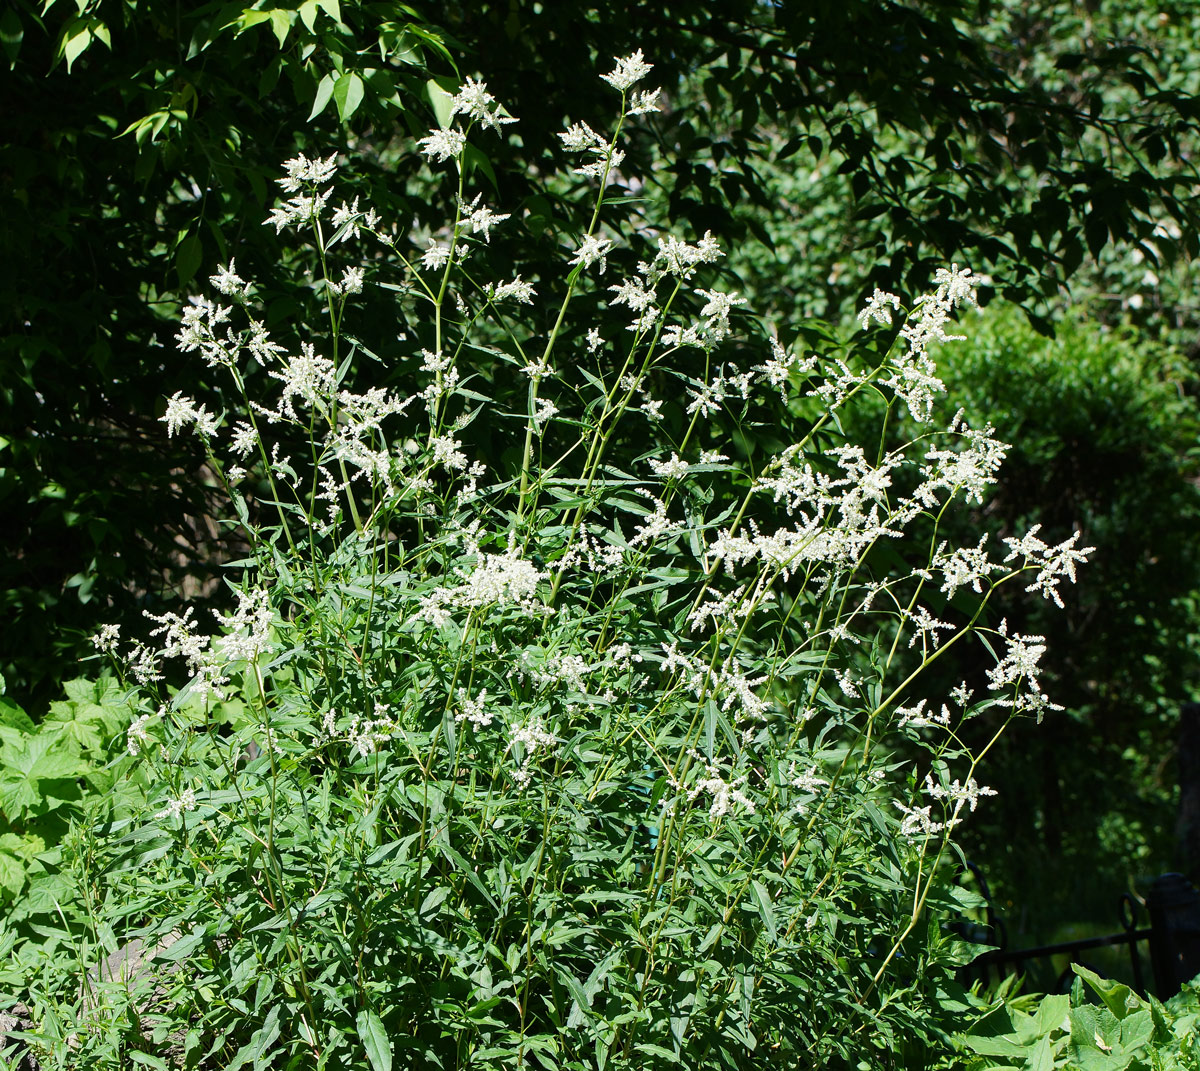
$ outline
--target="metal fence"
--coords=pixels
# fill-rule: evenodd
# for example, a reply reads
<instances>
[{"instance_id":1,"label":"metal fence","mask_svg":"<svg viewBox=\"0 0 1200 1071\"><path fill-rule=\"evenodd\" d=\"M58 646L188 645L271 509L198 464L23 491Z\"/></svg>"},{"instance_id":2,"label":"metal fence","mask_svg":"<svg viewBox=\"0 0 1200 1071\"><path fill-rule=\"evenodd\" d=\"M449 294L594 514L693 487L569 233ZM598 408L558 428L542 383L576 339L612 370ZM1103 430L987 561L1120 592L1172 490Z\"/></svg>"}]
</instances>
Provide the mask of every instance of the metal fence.
<instances>
[{"instance_id":1,"label":"metal fence","mask_svg":"<svg viewBox=\"0 0 1200 1071\"><path fill-rule=\"evenodd\" d=\"M1127 892L1119 898L1116 908L1122 932L1015 950L1009 949L1007 929L994 910L986 880L976 865L967 863L987 904L986 924L965 926L960 931L967 940L993 946L964 969L965 980L988 982L1007 973L1021 973L1023 965L1034 960L1047 960L1066 954L1071 964L1079 961L1079 954L1096 948L1127 946L1135 989L1144 996L1148 992L1144 982L1139 943L1146 942L1153 975L1155 995L1162 1001L1178 993L1183 984L1200 974L1200 894L1184 876L1175 872L1161 875L1152 882L1143 904ZM1072 975L1069 964L1059 977L1060 991ZM1148 926L1138 925L1143 908L1148 917Z\"/></svg>"}]
</instances>

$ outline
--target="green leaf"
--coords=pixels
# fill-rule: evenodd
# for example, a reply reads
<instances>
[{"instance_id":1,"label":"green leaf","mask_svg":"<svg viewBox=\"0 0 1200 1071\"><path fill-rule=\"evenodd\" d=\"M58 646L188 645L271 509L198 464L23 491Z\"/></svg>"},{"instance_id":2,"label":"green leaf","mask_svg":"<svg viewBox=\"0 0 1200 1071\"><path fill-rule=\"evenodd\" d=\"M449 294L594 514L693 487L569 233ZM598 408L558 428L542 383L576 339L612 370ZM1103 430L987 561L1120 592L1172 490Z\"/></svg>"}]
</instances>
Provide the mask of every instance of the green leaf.
<instances>
[{"instance_id":1,"label":"green leaf","mask_svg":"<svg viewBox=\"0 0 1200 1071\"><path fill-rule=\"evenodd\" d=\"M176 269L181 286L186 286L197 273L203 258L203 247L199 234L193 233L184 238L177 248L176 253Z\"/></svg>"},{"instance_id":2,"label":"green leaf","mask_svg":"<svg viewBox=\"0 0 1200 1071\"><path fill-rule=\"evenodd\" d=\"M337 105L341 121L346 122L351 118L363 100L364 94L364 84L358 74L352 72L343 75L339 78L333 90L333 97Z\"/></svg>"},{"instance_id":3,"label":"green leaf","mask_svg":"<svg viewBox=\"0 0 1200 1071\"><path fill-rule=\"evenodd\" d=\"M26 867L19 859L5 851L0 850L0 887L6 890L14 897L20 894L25 882L26 872Z\"/></svg>"},{"instance_id":4,"label":"green leaf","mask_svg":"<svg viewBox=\"0 0 1200 1071\"><path fill-rule=\"evenodd\" d=\"M0 726L5 726L17 729L26 734L32 734L37 730L33 721L23 709L10 699L0 697Z\"/></svg>"},{"instance_id":5,"label":"green leaf","mask_svg":"<svg viewBox=\"0 0 1200 1071\"><path fill-rule=\"evenodd\" d=\"M270 11L271 28L275 35L280 49L283 48L293 20L295 16L293 12L277 9Z\"/></svg>"},{"instance_id":6,"label":"green leaf","mask_svg":"<svg viewBox=\"0 0 1200 1071\"><path fill-rule=\"evenodd\" d=\"M64 35L58 54L66 59L68 73L70 73L74 62L88 47L92 39L92 33L86 20L73 20L64 31Z\"/></svg>"},{"instance_id":7,"label":"green leaf","mask_svg":"<svg viewBox=\"0 0 1200 1071\"><path fill-rule=\"evenodd\" d=\"M1126 985L1102 977L1082 965L1072 964L1072 969L1100 998L1117 1019L1123 1019L1131 1013L1145 1007L1145 1003Z\"/></svg>"},{"instance_id":8,"label":"green leaf","mask_svg":"<svg viewBox=\"0 0 1200 1071\"><path fill-rule=\"evenodd\" d=\"M43 733L30 738L16 768L22 771L30 780L55 779L73 777L82 773L85 767L76 756L65 749L55 747L59 742L56 735Z\"/></svg>"},{"instance_id":9,"label":"green leaf","mask_svg":"<svg viewBox=\"0 0 1200 1071\"><path fill-rule=\"evenodd\" d=\"M23 40L24 32L23 24L17 12L11 7L6 7L4 11L0 16L0 46L9 62L10 70L15 66Z\"/></svg>"},{"instance_id":10,"label":"green leaf","mask_svg":"<svg viewBox=\"0 0 1200 1071\"><path fill-rule=\"evenodd\" d=\"M439 126L443 129L448 128L453 119L450 113L452 99L457 91L457 86L451 78L430 78L425 85L429 99Z\"/></svg>"},{"instance_id":11,"label":"green leaf","mask_svg":"<svg viewBox=\"0 0 1200 1071\"><path fill-rule=\"evenodd\" d=\"M356 1025L359 1036L373 1071L392 1071L392 1048L382 1023L378 1016L372 1011L365 1009L360 1011L356 1019Z\"/></svg>"},{"instance_id":12,"label":"green leaf","mask_svg":"<svg viewBox=\"0 0 1200 1071\"><path fill-rule=\"evenodd\" d=\"M751 891L758 908L761 917L773 943L777 940L777 931L771 895L765 886L757 880L752 880L751 885Z\"/></svg>"},{"instance_id":13,"label":"green leaf","mask_svg":"<svg viewBox=\"0 0 1200 1071\"><path fill-rule=\"evenodd\" d=\"M154 954L155 961L168 962L178 962L184 959L202 945L206 937L206 933L203 927L198 927L196 930L180 938L161 951Z\"/></svg>"},{"instance_id":14,"label":"green leaf","mask_svg":"<svg viewBox=\"0 0 1200 1071\"><path fill-rule=\"evenodd\" d=\"M271 1008L261 1026L235 1056L233 1062L226 1066L226 1071L233 1071L250 1063L257 1068L266 1064L260 1064L261 1059L280 1034L279 1017L279 1004Z\"/></svg>"},{"instance_id":15,"label":"green leaf","mask_svg":"<svg viewBox=\"0 0 1200 1071\"><path fill-rule=\"evenodd\" d=\"M0 780L0 809L9 822L16 822L41 801L41 795L36 786L26 779L11 779Z\"/></svg>"},{"instance_id":16,"label":"green leaf","mask_svg":"<svg viewBox=\"0 0 1200 1071\"><path fill-rule=\"evenodd\" d=\"M327 73L318 84L312 108L307 121L311 121L325 109L333 95L335 83L335 79L332 73Z\"/></svg>"}]
</instances>

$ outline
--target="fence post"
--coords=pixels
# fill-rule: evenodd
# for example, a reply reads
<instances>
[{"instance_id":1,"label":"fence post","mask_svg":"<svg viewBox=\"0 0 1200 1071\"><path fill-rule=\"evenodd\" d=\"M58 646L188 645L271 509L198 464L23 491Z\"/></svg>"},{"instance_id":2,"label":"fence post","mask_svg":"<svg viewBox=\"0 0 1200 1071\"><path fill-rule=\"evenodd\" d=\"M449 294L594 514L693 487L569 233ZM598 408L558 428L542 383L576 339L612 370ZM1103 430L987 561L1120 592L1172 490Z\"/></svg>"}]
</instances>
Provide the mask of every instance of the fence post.
<instances>
[{"instance_id":1,"label":"fence post","mask_svg":"<svg viewBox=\"0 0 1200 1071\"><path fill-rule=\"evenodd\" d=\"M1182 874L1168 873L1155 879L1145 900L1151 925L1149 944L1156 989L1159 999L1165 1001L1179 992L1182 985L1200 974L1200 894Z\"/></svg>"},{"instance_id":2,"label":"fence post","mask_svg":"<svg viewBox=\"0 0 1200 1071\"><path fill-rule=\"evenodd\" d=\"M1185 876L1194 883L1200 881L1200 704L1189 702L1181 704L1177 746L1178 782L1180 792L1177 816L1176 834L1180 868Z\"/></svg>"}]
</instances>

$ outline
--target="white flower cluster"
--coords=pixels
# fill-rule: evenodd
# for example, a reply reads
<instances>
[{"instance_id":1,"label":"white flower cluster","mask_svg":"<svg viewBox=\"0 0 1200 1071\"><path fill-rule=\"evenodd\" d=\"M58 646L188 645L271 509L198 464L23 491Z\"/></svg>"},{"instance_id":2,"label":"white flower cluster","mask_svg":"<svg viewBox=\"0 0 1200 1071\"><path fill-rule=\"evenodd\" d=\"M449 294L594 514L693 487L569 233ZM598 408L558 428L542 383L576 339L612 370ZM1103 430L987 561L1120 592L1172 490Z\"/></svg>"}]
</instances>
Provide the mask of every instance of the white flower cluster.
<instances>
[{"instance_id":1,"label":"white flower cluster","mask_svg":"<svg viewBox=\"0 0 1200 1071\"><path fill-rule=\"evenodd\" d=\"M662 461L655 459L650 459L648 463L651 470L655 475L667 479L679 479L686 475L689 469L689 464L680 458L676 452L672 451L671 456L668 460Z\"/></svg>"},{"instance_id":2,"label":"white flower cluster","mask_svg":"<svg viewBox=\"0 0 1200 1071\"><path fill-rule=\"evenodd\" d=\"M146 728L152 716L148 714L141 714L132 722L127 730L127 752L132 757L137 757L140 753L143 745L151 740Z\"/></svg>"},{"instance_id":3,"label":"white flower cluster","mask_svg":"<svg viewBox=\"0 0 1200 1071\"><path fill-rule=\"evenodd\" d=\"M99 653L115 653L120 639L120 624L104 624L92 638L92 644Z\"/></svg>"},{"instance_id":4,"label":"white flower cluster","mask_svg":"<svg viewBox=\"0 0 1200 1071\"><path fill-rule=\"evenodd\" d=\"M195 425L195 432L203 439L207 440L216 434L219 426L216 417L209 413L204 405L199 405L191 399L183 396L181 392L176 392L168 401L166 411L160 421L166 423L168 436L172 437L189 425Z\"/></svg>"},{"instance_id":5,"label":"white flower cluster","mask_svg":"<svg viewBox=\"0 0 1200 1071\"><path fill-rule=\"evenodd\" d=\"M1096 551L1094 547L1076 548L1081 533L1077 532L1067 540L1055 546L1050 546L1037 536L1042 526L1036 523L1022 538L1007 537L1004 541L1011 549L1004 562L1020 558L1026 567L1034 565L1038 568L1036 579L1025 590L1038 592L1061 608L1064 606L1058 586L1064 577L1074 584L1076 578L1076 564L1086 562L1088 556Z\"/></svg>"},{"instance_id":6,"label":"white flower cluster","mask_svg":"<svg viewBox=\"0 0 1200 1071\"><path fill-rule=\"evenodd\" d=\"M933 618L926 608L918 607L915 612L905 612L906 621L914 628L908 646L911 650L919 641L924 652L927 645L931 645L935 650L939 645L939 639L937 635L938 631L953 631L954 625Z\"/></svg>"},{"instance_id":7,"label":"white flower cluster","mask_svg":"<svg viewBox=\"0 0 1200 1071\"><path fill-rule=\"evenodd\" d=\"M237 591L238 607L231 615L214 612L221 626L230 630L228 634L219 638L214 645L227 662L244 661L255 661L260 654L269 652L274 648L269 636L274 613L270 603L269 593L263 588Z\"/></svg>"},{"instance_id":8,"label":"white flower cluster","mask_svg":"<svg viewBox=\"0 0 1200 1071\"><path fill-rule=\"evenodd\" d=\"M990 423L981 429L972 429L963 422L961 410L950 424L949 432L961 435L964 445L958 450L930 449L925 456L926 463L920 470L924 479L913 495L914 500L926 507L934 506L938 502L937 491L944 488L952 494L962 490L967 501L982 502L986 488L996 482L996 475L1008 451L1008 445L993 438L995 428Z\"/></svg>"},{"instance_id":9,"label":"white flower cluster","mask_svg":"<svg viewBox=\"0 0 1200 1071\"><path fill-rule=\"evenodd\" d=\"M705 774L686 790L686 797L689 802L693 802L699 797L706 794L712 797L708 810L709 818L714 821L726 815L735 807L748 814L755 814L755 803L742 789L746 782L745 776L728 780L723 776L719 766L714 762L706 762ZM677 783L672 787L683 788Z\"/></svg>"},{"instance_id":10,"label":"white flower cluster","mask_svg":"<svg viewBox=\"0 0 1200 1071\"><path fill-rule=\"evenodd\" d=\"M617 66L613 71L600 77L606 82L622 93L624 93L651 70L654 65L644 62L643 51L639 49L628 57L615 59Z\"/></svg>"},{"instance_id":11,"label":"white flower cluster","mask_svg":"<svg viewBox=\"0 0 1200 1071\"><path fill-rule=\"evenodd\" d=\"M931 774L927 774L923 790L933 799L948 802L953 805L952 817L947 821L947 827L952 828L960 822L959 814L965 803L971 812L975 811L980 797L997 795L996 791L989 787L979 786L974 779L969 777L964 785L957 779L948 784L939 784L934 782Z\"/></svg>"},{"instance_id":12,"label":"white flower cluster","mask_svg":"<svg viewBox=\"0 0 1200 1071\"><path fill-rule=\"evenodd\" d=\"M191 686L195 695L201 699L213 698L219 700L224 698L223 687L229 683L222 661L212 648L211 637L199 635L196 622L191 620L192 608L188 607L182 616L171 612L158 616L144 610L146 617L158 624L158 628L151 630L150 636L163 636L155 661L178 657L184 659L192 676Z\"/></svg>"},{"instance_id":13,"label":"white flower cluster","mask_svg":"<svg viewBox=\"0 0 1200 1071\"><path fill-rule=\"evenodd\" d=\"M479 609L494 606L516 609L527 614L543 614L548 609L537 597L537 586L549 578L549 574L521 556L513 539L504 554L482 553L475 544L468 546L468 554L476 557L472 568L459 567L454 571L460 583L439 586L420 597L420 607L415 617L438 629L450 621L456 609Z\"/></svg>"},{"instance_id":14,"label":"white flower cluster","mask_svg":"<svg viewBox=\"0 0 1200 1071\"><path fill-rule=\"evenodd\" d=\"M182 790L178 797L169 799L166 807L155 814L155 819L173 818L178 817L184 812L193 811L196 807L196 798L194 790L190 787Z\"/></svg>"},{"instance_id":15,"label":"white flower cluster","mask_svg":"<svg viewBox=\"0 0 1200 1071\"><path fill-rule=\"evenodd\" d=\"M592 264L599 263L599 273L603 275L607 266L607 256L612 247L612 240L591 234L587 234L577 250L574 257L568 262L572 265L578 265L583 269L589 268Z\"/></svg>"},{"instance_id":16,"label":"white flower cluster","mask_svg":"<svg viewBox=\"0 0 1200 1071\"><path fill-rule=\"evenodd\" d=\"M487 90L486 84L468 77L455 96L451 98L448 117L465 116L469 124L477 123L485 129L498 129L503 125L516 122L516 118L506 113ZM466 132L456 127L433 129L429 135L418 140L422 153L438 164L458 158L463 154L466 143Z\"/></svg>"},{"instance_id":17,"label":"white flower cluster","mask_svg":"<svg viewBox=\"0 0 1200 1071\"><path fill-rule=\"evenodd\" d=\"M890 472L902 462L900 454L884 458L879 466L870 465L859 446L844 446L828 451L843 471L841 475L820 472L809 462L800 463L801 453L794 447L784 452L755 484L755 491L771 494L798 523L766 535L751 521L744 532L721 531L708 549L715 558L722 560L730 576L738 565L758 558L773 565L785 576L809 563L821 562L839 567L853 565L877 538L896 536L908 513L895 514L887 505L887 490L891 482Z\"/></svg>"},{"instance_id":18,"label":"white flower cluster","mask_svg":"<svg viewBox=\"0 0 1200 1071\"><path fill-rule=\"evenodd\" d=\"M511 732L507 753L520 746L524 754L519 767L512 776L519 787L524 788L529 782L532 776L532 767L539 757L539 752L550 752L558 742L558 738L546 727L543 719L539 716L533 716L523 725Z\"/></svg>"},{"instance_id":19,"label":"white flower cluster","mask_svg":"<svg viewBox=\"0 0 1200 1071\"><path fill-rule=\"evenodd\" d=\"M951 716L948 707L944 703L939 713L926 712L927 699L922 699L913 706L901 706L896 709L897 720L897 730L910 726L917 728L939 725L944 727L949 725Z\"/></svg>"},{"instance_id":20,"label":"white flower cluster","mask_svg":"<svg viewBox=\"0 0 1200 1071\"><path fill-rule=\"evenodd\" d=\"M963 304L978 307L975 285L979 281L969 269L961 269L955 264L949 269L938 269L934 276L935 291L920 297L901 332L908 349L896 363L894 373L884 381L907 406L914 421L924 423L931 420L934 396L945 391L945 384L936 376L936 366L927 351L931 342L960 340L962 336L946 335L945 328L954 309ZM891 324L891 310L902 307L897 296L877 289L857 317L864 328L872 320L885 324Z\"/></svg>"},{"instance_id":21,"label":"white flower cluster","mask_svg":"<svg viewBox=\"0 0 1200 1071\"><path fill-rule=\"evenodd\" d=\"M904 815L900 830L900 835L911 841L928 838L944 830L950 831L962 822L961 813L964 805L968 805L971 812L976 809L979 799L984 796L993 796L997 794L993 789L978 785L972 777L964 784L957 780L943 784L936 783L928 773L924 785L924 792L936 801L951 805L951 811L944 822L934 821L931 814L933 804L922 807L909 807L898 802L894 804Z\"/></svg>"},{"instance_id":22,"label":"white flower cluster","mask_svg":"<svg viewBox=\"0 0 1200 1071\"><path fill-rule=\"evenodd\" d=\"M458 710L455 715L455 722L460 723L465 721L478 728L485 728L491 724L494 716L493 711L487 707L488 689L481 689L478 695L472 698L466 689L460 688L457 693L458 705Z\"/></svg>"},{"instance_id":23,"label":"white flower cluster","mask_svg":"<svg viewBox=\"0 0 1200 1071\"><path fill-rule=\"evenodd\" d=\"M357 714L352 715L341 736L349 746L352 754L364 759L380 751L397 731L399 727L394 717L389 717L389 705L377 700L374 704L372 717L364 718ZM340 739L336 729L337 713L331 709L323 714L322 725L324 740Z\"/></svg>"}]
</instances>

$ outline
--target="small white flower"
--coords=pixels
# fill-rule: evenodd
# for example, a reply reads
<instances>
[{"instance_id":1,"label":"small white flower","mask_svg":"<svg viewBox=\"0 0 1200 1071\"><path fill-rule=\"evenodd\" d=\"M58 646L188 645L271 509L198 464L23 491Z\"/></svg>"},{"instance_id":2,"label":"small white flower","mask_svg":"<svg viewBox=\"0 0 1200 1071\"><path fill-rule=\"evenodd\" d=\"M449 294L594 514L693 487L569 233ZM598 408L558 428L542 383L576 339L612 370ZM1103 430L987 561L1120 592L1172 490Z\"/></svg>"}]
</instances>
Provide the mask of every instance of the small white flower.
<instances>
[{"instance_id":1,"label":"small white flower","mask_svg":"<svg viewBox=\"0 0 1200 1071\"><path fill-rule=\"evenodd\" d=\"M305 185L314 186L324 184L336 173L336 154L332 154L324 160L314 159L310 160L302 154L284 163L285 177L276 181L287 193L295 193Z\"/></svg>"},{"instance_id":2,"label":"small white flower","mask_svg":"<svg viewBox=\"0 0 1200 1071\"><path fill-rule=\"evenodd\" d=\"M545 423L556 415L559 411L558 407L549 399L541 398L537 398L537 411L534 416L533 421L536 428L540 432Z\"/></svg>"},{"instance_id":3,"label":"small white flower","mask_svg":"<svg viewBox=\"0 0 1200 1071\"><path fill-rule=\"evenodd\" d=\"M938 303L951 307L956 307L962 304L978 307L975 285L981 280L968 268L959 270L956 263L949 269L942 268L935 272L934 281L937 288L933 299Z\"/></svg>"},{"instance_id":4,"label":"small white flower","mask_svg":"<svg viewBox=\"0 0 1200 1071\"><path fill-rule=\"evenodd\" d=\"M865 306L857 315L860 326L864 331L872 320L889 327L892 322L891 310L900 310L901 302L897 295L885 292L876 287L873 294Z\"/></svg>"},{"instance_id":5,"label":"small white flower","mask_svg":"<svg viewBox=\"0 0 1200 1071\"><path fill-rule=\"evenodd\" d=\"M586 269L596 262L600 263L599 271L602 275L606 269L607 255L613 246L611 240L594 235L587 235L569 263L573 265L577 264Z\"/></svg>"},{"instance_id":6,"label":"small white flower","mask_svg":"<svg viewBox=\"0 0 1200 1071\"><path fill-rule=\"evenodd\" d=\"M630 56L616 59L616 68L608 74L600 77L620 92L624 93L635 83L647 74L654 65L644 62L642 50L640 48Z\"/></svg>"},{"instance_id":7,"label":"small white flower","mask_svg":"<svg viewBox=\"0 0 1200 1071\"><path fill-rule=\"evenodd\" d=\"M910 841L927 838L939 832L944 828L944 824L932 820L930 812L931 806L920 808L910 808L896 801L895 805L905 816L900 829L900 834Z\"/></svg>"},{"instance_id":8,"label":"small white flower","mask_svg":"<svg viewBox=\"0 0 1200 1071\"><path fill-rule=\"evenodd\" d=\"M196 804L195 791L191 788L185 788L178 798L169 800L166 807L155 814L155 818L161 819L178 817L182 812L195 810Z\"/></svg>"},{"instance_id":9,"label":"small white flower","mask_svg":"<svg viewBox=\"0 0 1200 1071\"><path fill-rule=\"evenodd\" d=\"M456 128L434 130L427 136L418 141L423 154L427 156L437 163L441 163L460 156L466 143L465 135Z\"/></svg>"},{"instance_id":10,"label":"small white flower","mask_svg":"<svg viewBox=\"0 0 1200 1071\"><path fill-rule=\"evenodd\" d=\"M248 292L248 284L235 273L235 263L232 257L227 267L219 267L218 274L210 276L209 281L212 286L221 293L239 300L244 300Z\"/></svg>"},{"instance_id":11,"label":"small white flower","mask_svg":"<svg viewBox=\"0 0 1200 1071\"><path fill-rule=\"evenodd\" d=\"M603 179L605 173L619 167L625 158L624 152L613 148L610 152L601 152L599 158L587 164L582 165L574 169L574 173L591 178Z\"/></svg>"},{"instance_id":12,"label":"small white flower","mask_svg":"<svg viewBox=\"0 0 1200 1071\"><path fill-rule=\"evenodd\" d=\"M510 213L495 213L487 205L479 206L480 195L476 197L469 205L462 206L470 211L464 220L464 227L469 229L472 234L483 233L485 241L490 242L490 228L510 218Z\"/></svg>"},{"instance_id":13,"label":"small white flower","mask_svg":"<svg viewBox=\"0 0 1200 1071\"><path fill-rule=\"evenodd\" d=\"M491 710L486 709L487 689L482 689L477 697L471 698L465 689L459 688L458 692L459 710L455 717L455 721L460 723L466 721L479 728L484 728L491 724L494 715Z\"/></svg>"},{"instance_id":14,"label":"small white flower","mask_svg":"<svg viewBox=\"0 0 1200 1071\"><path fill-rule=\"evenodd\" d=\"M603 339L597 328L590 328L587 334L587 344L589 353L595 353L603 343Z\"/></svg>"},{"instance_id":15,"label":"small white flower","mask_svg":"<svg viewBox=\"0 0 1200 1071\"><path fill-rule=\"evenodd\" d=\"M500 107L488 91L485 83L474 81L470 76L450 102L450 115L464 114L471 120L477 121L485 128L497 128L501 125L517 122L515 117L500 114Z\"/></svg>"},{"instance_id":16,"label":"small white flower","mask_svg":"<svg viewBox=\"0 0 1200 1071\"><path fill-rule=\"evenodd\" d=\"M447 263L451 254L451 247L447 244L441 244L430 238L427 248L421 256L421 266L427 270L439 270Z\"/></svg>"},{"instance_id":17,"label":"small white flower","mask_svg":"<svg viewBox=\"0 0 1200 1071\"><path fill-rule=\"evenodd\" d=\"M310 196L299 195L290 199L282 206L273 209L263 225L276 225L277 235L286 226L293 224L306 224L320 217L324 209L330 193L327 191Z\"/></svg>"},{"instance_id":18,"label":"small white flower","mask_svg":"<svg viewBox=\"0 0 1200 1071\"><path fill-rule=\"evenodd\" d=\"M510 282L502 283L490 289L490 295L493 301L501 301L510 298L524 304L531 304L536 292L530 283L523 281L519 275Z\"/></svg>"},{"instance_id":19,"label":"small white flower","mask_svg":"<svg viewBox=\"0 0 1200 1071\"><path fill-rule=\"evenodd\" d=\"M664 419L661 409L663 404L662 400L646 398L640 407L641 412L652 422L658 422Z\"/></svg>"},{"instance_id":20,"label":"small white flower","mask_svg":"<svg viewBox=\"0 0 1200 1071\"><path fill-rule=\"evenodd\" d=\"M572 151L583 151L605 147L607 144L606 140L589 127L586 123L580 122L569 127L567 131L563 132L558 135L567 150Z\"/></svg>"},{"instance_id":21,"label":"small white flower","mask_svg":"<svg viewBox=\"0 0 1200 1071\"><path fill-rule=\"evenodd\" d=\"M627 114L634 115L660 111L659 100L661 88L650 91L639 91L634 94L631 104Z\"/></svg>"},{"instance_id":22,"label":"small white flower","mask_svg":"<svg viewBox=\"0 0 1200 1071\"><path fill-rule=\"evenodd\" d=\"M698 289L694 292L706 298L708 303L702 308L700 316L712 319L726 319L734 307L745 304L745 299L734 293L727 294L716 291L709 291Z\"/></svg>"},{"instance_id":23,"label":"small white flower","mask_svg":"<svg viewBox=\"0 0 1200 1071\"><path fill-rule=\"evenodd\" d=\"M364 268L346 268L339 284L339 289L341 293L346 295L360 293L363 288Z\"/></svg>"},{"instance_id":24,"label":"small white flower","mask_svg":"<svg viewBox=\"0 0 1200 1071\"><path fill-rule=\"evenodd\" d=\"M243 459L256 449L259 439L257 430L248 422L240 421L235 428L230 446L231 451L237 456Z\"/></svg>"},{"instance_id":25,"label":"small white flower","mask_svg":"<svg viewBox=\"0 0 1200 1071\"><path fill-rule=\"evenodd\" d=\"M673 451L669 460L661 461L654 459L649 459L649 466L655 474L669 479L674 478L679 479L687 473L689 466L687 462L679 458Z\"/></svg>"},{"instance_id":26,"label":"small white flower","mask_svg":"<svg viewBox=\"0 0 1200 1071\"><path fill-rule=\"evenodd\" d=\"M360 238L361 226L359 219L358 197L354 198L353 204L348 205L343 201L341 206L335 211L332 217L332 226L337 229L347 226L345 237ZM372 226L372 222L368 222L368 228Z\"/></svg>"},{"instance_id":27,"label":"small white flower","mask_svg":"<svg viewBox=\"0 0 1200 1071\"><path fill-rule=\"evenodd\" d=\"M130 756L135 757L139 754L143 743L148 743L150 738L145 727L151 718L150 714L142 714L131 723L127 731L127 751Z\"/></svg>"},{"instance_id":28,"label":"small white flower","mask_svg":"<svg viewBox=\"0 0 1200 1071\"><path fill-rule=\"evenodd\" d=\"M93 645L99 653L114 653L119 642L120 624L110 624L102 625L99 631L92 638Z\"/></svg>"},{"instance_id":29,"label":"small white flower","mask_svg":"<svg viewBox=\"0 0 1200 1071\"><path fill-rule=\"evenodd\" d=\"M217 419L206 411L205 407L184 396L179 391L168 400L166 412L160 421L166 423L169 438L190 424L195 424L196 433L206 439L215 434L218 428Z\"/></svg>"}]
</instances>

